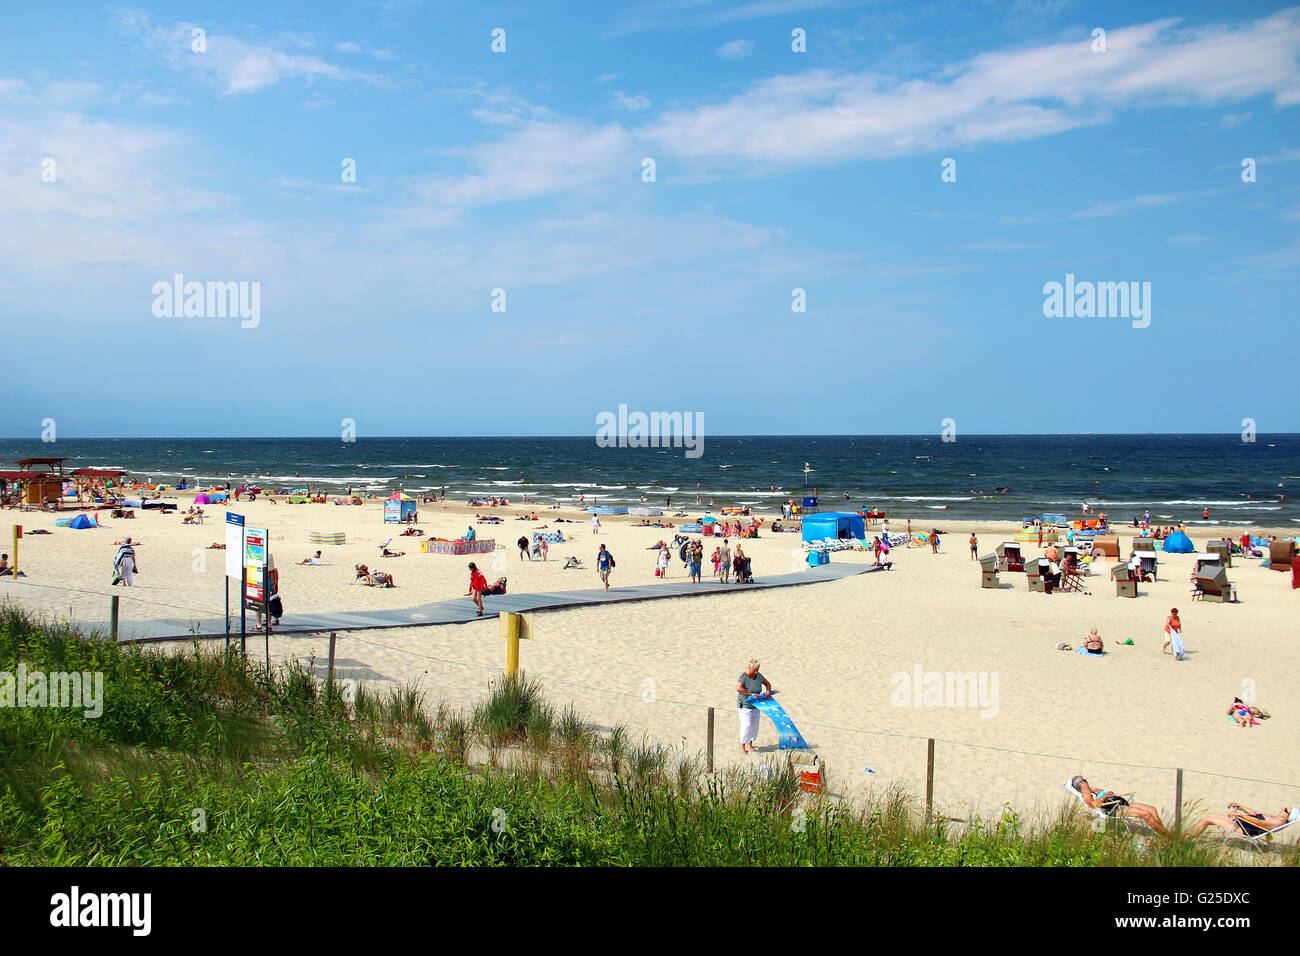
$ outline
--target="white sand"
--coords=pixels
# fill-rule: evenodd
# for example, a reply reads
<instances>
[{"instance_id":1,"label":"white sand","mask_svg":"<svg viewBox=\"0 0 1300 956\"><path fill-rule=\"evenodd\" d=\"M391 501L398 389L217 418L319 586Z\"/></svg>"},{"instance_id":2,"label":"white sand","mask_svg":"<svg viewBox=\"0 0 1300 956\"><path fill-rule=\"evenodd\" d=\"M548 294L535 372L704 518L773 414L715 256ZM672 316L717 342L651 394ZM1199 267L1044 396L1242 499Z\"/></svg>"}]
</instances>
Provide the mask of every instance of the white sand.
<instances>
[{"instance_id":1,"label":"white sand","mask_svg":"<svg viewBox=\"0 0 1300 956\"><path fill-rule=\"evenodd\" d=\"M898 780L923 788L927 737L936 737L936 801L960 817L973 805L988 814L1008 800L1025 811L1061 805L1064 779L1077 772L1174 813L1174 772L1107 765L1186 769L1184 798L1218 810L1230 799L1270 809L1300 799L1300 690L1289 676L1300 662L1294 623L1300 592L1290 589L1290 576L1239 559L1229 573L1242 601L1234 606L1190 601L1190 555L1160 555L1160 579L1135 600L1119 599L1106 575L1092 578L1092 594L1028 594L1023 575L1004 573L1002 590L982 590L965 538L976 529L985 553L1016 527L939 520L949 533L938 556L924 548L894 549L895 570L805 587L540 613L536 617L537 638L521 650L526 672L544 681L557 704L569 701L602 725L620 722L691 750L703 749L707 706L715 706L717 765L747 760L737 753L734 684L746 660L756 656L808 741L826 760L837 791ZM208 524L194 528L153 512L94 531L55 530L55 515L8 513L26 526L55 532L22 540L23 583L0 578L0 593L42 612L81 621L106 620L109 594L121 595L123 619L222 614L224 552L202 550L225 536L223 508L208 506ZM464 595L469 558L419 554L418 541L382 523L378 501L359 507L259 503L234 506L254 525L269 525L289 625L295 612L405 607ZM475 528L507 549L475 558L490 580L505 573L512 593L598 586L593 554L603 541L618 558L613 585L653 583L654 552L645 548L674 531L629 527L631 519L603 517L599 537L581 511L539 512L540 522L515 521L516 508L498 509L504 524ZM383 682L419 681L431 699L463 704L478 698L505 661L497 620L471 624L343 634L338 641L339 676ZM997 674L996 713L982 717L979 707L896 707L896 674L911 675L918 664L923 671ZM742 541L758 576L789 571L797 562L798 534ZM574 542L551 546L549 563L520 561L513 541L540 524L565 529ZM132 591L108 587L116 538L136 537L140 574ZM463 534L474 509L423 505L421 529L447 537ZM1249 681L1272 720L1240 730L1224 714ZM1182 663L1160 653L1165 618L1172 605L1181 608L1189 657ZM274 638L273 656L325 659L325 638ZM306 542L312 531L345 531L348 545L324 549L324 567L294 564L317 549ZM1063 640L1076 646L1093 625L1107 642L1107 656L1094 661L1054 649ZM352 586L354 563L393 572L399 587L389 590ZM392 536L404 558L379 560L377 546ZM591 571L563 570L563 558L579 554ZM758 743L774 753L775 733L765 720ZM1297 783L1295 789L1207 776ZM834 554L832 561L870 561L870 556ZM671 580L685 580L683 566L674 559ZM1024 752L1070 757L1062 760L1023 756ZM714 543L705 538L706 576Z\"/></svg>"}]
</instances>

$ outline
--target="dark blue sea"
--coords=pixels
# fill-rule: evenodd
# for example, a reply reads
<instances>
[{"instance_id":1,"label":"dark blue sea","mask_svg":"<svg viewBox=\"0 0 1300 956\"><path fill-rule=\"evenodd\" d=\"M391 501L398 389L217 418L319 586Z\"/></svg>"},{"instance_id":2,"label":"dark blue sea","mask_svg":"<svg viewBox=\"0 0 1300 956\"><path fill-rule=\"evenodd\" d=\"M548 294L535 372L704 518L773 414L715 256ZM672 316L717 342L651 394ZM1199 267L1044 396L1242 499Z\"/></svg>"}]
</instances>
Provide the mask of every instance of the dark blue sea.
<instances>
[{"instance_id":1,"label":"dark blue sea","mask_svg":"<svg viewBox=\"0 0 1300 956\"><path fill-rule=\"evenodd\" d=\"M680 504L693 511L697 493L705 504L773 507L786 498L805 494L805 461L809 488L817 487L823 507L874 505L900 517L1013 520L1042 512L1076 515L1084 499L1125 523L1147 509L1160 520L1201 524L1203 508L1211 511L1211 520L1289 527L1300 523L1300 434L1258 435L1253 443L1234 435L961 436L950 443L937 436L818 436L706 437L700 458L687 458L682 448L601 448L592 437L324 439L78 439L53 442L0 439L0 470L13 469L18 458L65 456L65 470L81 467L122 468L136 477L175 484L179 479L248 479L268 489L309 487L337 494L349 488L378 493L401 489L414 494L445 488L452 499L495 494L517 503L523 493L540 504L598 497L601 504Z\"/></svg>"}]
</instances>

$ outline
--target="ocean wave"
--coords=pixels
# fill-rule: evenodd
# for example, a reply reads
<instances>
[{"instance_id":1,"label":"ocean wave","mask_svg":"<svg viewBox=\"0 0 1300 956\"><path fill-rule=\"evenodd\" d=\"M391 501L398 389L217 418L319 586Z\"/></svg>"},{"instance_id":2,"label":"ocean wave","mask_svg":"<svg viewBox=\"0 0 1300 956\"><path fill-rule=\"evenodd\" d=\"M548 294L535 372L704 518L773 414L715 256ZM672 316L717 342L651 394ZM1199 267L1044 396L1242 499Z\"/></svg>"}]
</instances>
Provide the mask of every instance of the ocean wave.
<instances>
[{"instance_id":1,"label":"ocean wave","mask_svg":"<svg viewBox=\"0 0 1300 956\"><path fill-rule=\"evenodd\" d=\"M977 499L970 496L904 496L873 496L882 500L930 501L970 501Z\"/></svg>"}]
</instances>

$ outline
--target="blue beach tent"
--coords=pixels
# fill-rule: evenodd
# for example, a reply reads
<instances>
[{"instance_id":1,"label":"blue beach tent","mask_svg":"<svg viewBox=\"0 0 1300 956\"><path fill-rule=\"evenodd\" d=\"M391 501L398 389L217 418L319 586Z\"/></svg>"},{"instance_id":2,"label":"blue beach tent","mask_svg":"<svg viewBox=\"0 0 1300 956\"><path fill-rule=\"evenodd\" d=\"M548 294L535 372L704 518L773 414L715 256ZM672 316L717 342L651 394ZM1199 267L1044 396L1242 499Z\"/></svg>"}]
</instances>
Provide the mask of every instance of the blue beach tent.
<instances>
[{"instance_id":1,"label":"blue beach tent","mask_svg":"<svg viewBox=\"0 0 1300 956\"><path fill-rule=\"evenodd\" d=\"M846 538L863 539L865 535L865 523L862 515L855 513L833 512L820 512L804 516L802 526L802 541L810 541Z\"/></svg>"},{"instance_id":2,"label":"blue beach tent","mask_svg":"<svg viewBox=\"0 0 1300 956\"><path fill-rule=\"evenodd\" d=\"M1163 551L1173 553L1194 553L1196 549L1192 542L1184 532L1180 531L1175 531L1164 539L1162 547Z\"/></svg>"}]
</instances>

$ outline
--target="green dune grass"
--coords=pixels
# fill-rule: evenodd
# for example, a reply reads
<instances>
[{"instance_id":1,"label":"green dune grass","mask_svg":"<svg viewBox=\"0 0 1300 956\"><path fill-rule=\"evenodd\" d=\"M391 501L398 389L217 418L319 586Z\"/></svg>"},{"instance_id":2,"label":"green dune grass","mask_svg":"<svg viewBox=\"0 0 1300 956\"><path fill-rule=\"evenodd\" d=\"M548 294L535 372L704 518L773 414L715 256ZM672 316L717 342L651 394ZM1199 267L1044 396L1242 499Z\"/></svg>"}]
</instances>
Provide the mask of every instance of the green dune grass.
<instances>
[{"instance_id":1,"label":"green dune grass","mask_svg":"<svg viewBox=\"0 0 1300 956\"><path fill-rule=\"evenodd\" d=\"M569 705L557 710L536 680L500 677L469 715L430 706L417 687L401 686L383 695L362 690L352 701L297 663L271 674L237 655L193 646L180 650L120 646L5 606L0 609L0 670L101 671L106 685L103 716L88 720L80 710L0 708L0 863L8 865L486 865L739 866L878 865L935 866L1220 865L1239 859L1214 841L1140 841L1124 831L1095 832L1074 809L1032 828L1009 810L1001 819L958 825L925 816L902 791L857 807L799 792L797 769L776 757L757 770L702 774L702 759L635 736L623 727L599 734Z\"/></svg>"}]
</instances>

